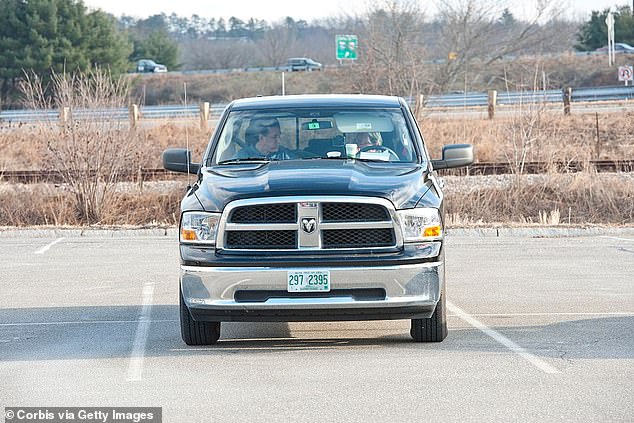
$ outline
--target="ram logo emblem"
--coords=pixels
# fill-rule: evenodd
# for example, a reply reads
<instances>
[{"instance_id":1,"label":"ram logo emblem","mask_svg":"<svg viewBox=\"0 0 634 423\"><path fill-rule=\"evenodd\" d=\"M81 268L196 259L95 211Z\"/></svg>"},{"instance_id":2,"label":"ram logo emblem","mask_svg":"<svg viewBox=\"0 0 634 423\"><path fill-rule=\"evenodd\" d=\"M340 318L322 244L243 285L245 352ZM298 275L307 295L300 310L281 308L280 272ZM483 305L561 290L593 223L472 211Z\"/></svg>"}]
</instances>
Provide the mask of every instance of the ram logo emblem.
<instances>
[{"instance_id":1,"label":"ram logo emblem","mask_svg":"<svg viewBox=\"0 0 634 423\"><path fill-rule=\"evenodd\" d=\"M302 227L302 230L307 233L310 234L314 232L316 228L316 222L315 218L303 218L301 223Z\"/></svg>"}]
</instances>

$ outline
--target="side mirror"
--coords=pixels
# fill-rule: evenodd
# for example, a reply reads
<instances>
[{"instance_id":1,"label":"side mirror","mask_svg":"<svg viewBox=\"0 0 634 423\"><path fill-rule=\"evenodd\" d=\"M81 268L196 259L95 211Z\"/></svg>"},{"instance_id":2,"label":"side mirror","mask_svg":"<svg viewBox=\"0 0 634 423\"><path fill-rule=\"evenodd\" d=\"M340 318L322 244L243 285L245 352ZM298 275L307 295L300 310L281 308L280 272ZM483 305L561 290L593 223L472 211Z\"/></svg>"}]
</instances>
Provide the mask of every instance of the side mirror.
<instances>
[{"instance_id":1,"label":"side mirror","mask_svg":"<svg viewBox=\"0 0 634 423\"><path fill-rule=\"evenodd\" d=\"M442 169L455 168L465 166L472 164L474 159L473 146L469 144L455 144L451 145L447 145L442 148L442 160L432 160L432 165L434 170Z\"/></svg>"},{"instance_id":2,"label":"side mirror","mask_svg":"<svg viewBox=\"0 0 634 423\"><path fill-rule=\"evenodd\" d=\"M180 148L172 148L164 151L162 157L163 167L167 170L184 173L188 173L197 174L201 166L199 163L191 163L191 150Z\"/></svg>"}]
</instances>

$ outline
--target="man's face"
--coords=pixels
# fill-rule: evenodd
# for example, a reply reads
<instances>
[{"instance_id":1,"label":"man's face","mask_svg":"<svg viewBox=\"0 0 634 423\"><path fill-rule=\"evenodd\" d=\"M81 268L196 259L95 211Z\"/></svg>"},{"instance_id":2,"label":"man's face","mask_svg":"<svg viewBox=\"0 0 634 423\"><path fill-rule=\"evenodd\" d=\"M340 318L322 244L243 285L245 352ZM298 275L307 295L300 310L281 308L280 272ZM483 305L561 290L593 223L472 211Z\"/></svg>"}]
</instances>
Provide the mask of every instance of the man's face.
<instances>
[{"instance_id":1,"label":"man's face","mask_svg":"<svg viewBox=\"0 0 634 423\"><path fill-rule=\"evenodd\" d=\"M261 153L266 154L270 154L278 151L281 132L279 127L275 126L269 128L265 135L260 134L258 142L256 143L256 147Z\"/></svg>"}]
</instances>

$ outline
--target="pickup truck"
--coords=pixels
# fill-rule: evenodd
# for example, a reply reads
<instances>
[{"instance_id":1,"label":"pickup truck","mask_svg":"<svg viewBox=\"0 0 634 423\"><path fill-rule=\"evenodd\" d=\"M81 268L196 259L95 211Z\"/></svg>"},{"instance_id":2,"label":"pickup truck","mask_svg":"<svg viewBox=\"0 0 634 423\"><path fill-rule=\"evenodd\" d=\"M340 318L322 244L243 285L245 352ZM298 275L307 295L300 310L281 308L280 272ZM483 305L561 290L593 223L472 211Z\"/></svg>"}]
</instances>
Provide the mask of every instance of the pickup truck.
<instances>
[{"instance_id":1,"label":"pickup truck","mask_svg":"<svg viewBox=\"0 0 634 423\"><path fill-rule=\"evenodd\" d=\"M431 160L416 122L406 102L400 97L361 95L302 95L249 98L234 101L226 107L200 162L192 162L190 149L168 149L162 154L165 169L197 175L181 202L179 230L180 262L180 317L182 338L187 345L209 345L219 341L222 321L315 321L393 319L411 319L411 337L418 342L439 342L447 337L443 195L436 170L469 165L473 160L473 146L464 144L443 146L441 159Z\"/></svg>"}]
</instances>

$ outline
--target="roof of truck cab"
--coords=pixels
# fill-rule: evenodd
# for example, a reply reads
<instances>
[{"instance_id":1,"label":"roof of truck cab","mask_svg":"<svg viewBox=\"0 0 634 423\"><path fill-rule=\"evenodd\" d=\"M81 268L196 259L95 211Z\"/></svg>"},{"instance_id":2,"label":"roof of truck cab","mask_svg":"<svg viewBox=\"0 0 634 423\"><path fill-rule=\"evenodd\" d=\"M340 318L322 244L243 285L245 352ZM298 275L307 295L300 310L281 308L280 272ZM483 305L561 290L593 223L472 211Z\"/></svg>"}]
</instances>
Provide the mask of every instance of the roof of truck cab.
<instances>
[{"instance_id":1,"label":"roof of truck cab","mask_svg":"<svg viewBox=\"0 0 634 423\"><path fill-rule=\"evenodd\" d=\"M401 108L400 98L395 96L390 96L350 94L325 94L323 95L298 95L276 96L257 97L235 100L230 106L232 110L257 110L261 109L292 108L333 107L367 107L390 108Z\"/></svg>"}]
</instances>

